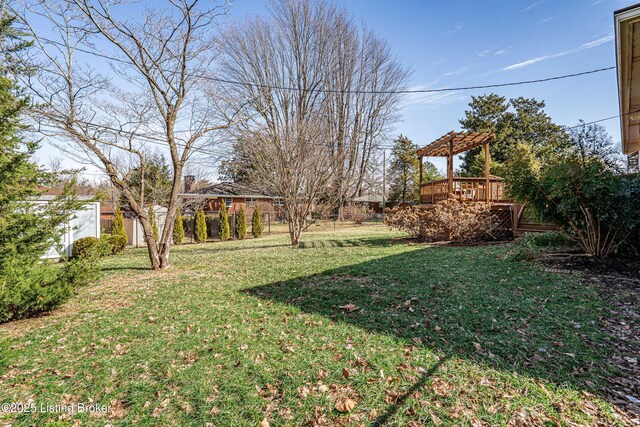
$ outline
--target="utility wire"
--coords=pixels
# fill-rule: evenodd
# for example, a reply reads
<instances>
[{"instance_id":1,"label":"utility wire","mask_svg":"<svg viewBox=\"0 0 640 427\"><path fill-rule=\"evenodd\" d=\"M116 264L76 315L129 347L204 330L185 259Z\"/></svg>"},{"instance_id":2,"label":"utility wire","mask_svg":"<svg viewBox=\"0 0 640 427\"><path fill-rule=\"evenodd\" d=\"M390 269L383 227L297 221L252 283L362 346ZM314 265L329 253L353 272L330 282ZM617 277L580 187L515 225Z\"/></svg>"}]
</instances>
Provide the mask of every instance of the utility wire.
<instances>
[{"instance_id":1,"label":"utility wire","mask_svg":"<svg viewBox=\"0 0 640 427\"><path fill-rule=\"evenodd\" d=\"M505 87L540 83L570 78L598 73L615 69L616 66L606 67L574 73L536 79L520 81L500 83L481 85L427 89L383 90L339 90L316 88L305 89L309 92L330 93L369 94L414 94L458 91L482 89ZM263 84L226 79L215 77L202 75L197 78L200 78L226 84L272 90L283 90L296 91L301 89L293 87ZM124 64L130 64L130 62L125 60L76 46L74 50ZM63 43L43 37L39 38L45 42L63 47L67 46Z\"/></svg>"},{"instance_id":2,"label":"utility wire","mask_svg":"<svg viewBox=\"0 0 640 427\"><path fill-rule=\"evenodd\" d=\"M361 90L344 90L314 89L308 89L309 92L332 93L372 94L412 94L446 92L504 87L530 84L553 81L602 72L615 69L615 66L607 67L575 73L545 78L521 81L492 84L472 86L454 87L431 89L413 89L389 91ZM298 90L297 88L282 86L274 86L229 80L218 78L203 76L203 78L223 83L235 85L239 85L264 89L281 90Z\"/></svg>"}]
</instances>

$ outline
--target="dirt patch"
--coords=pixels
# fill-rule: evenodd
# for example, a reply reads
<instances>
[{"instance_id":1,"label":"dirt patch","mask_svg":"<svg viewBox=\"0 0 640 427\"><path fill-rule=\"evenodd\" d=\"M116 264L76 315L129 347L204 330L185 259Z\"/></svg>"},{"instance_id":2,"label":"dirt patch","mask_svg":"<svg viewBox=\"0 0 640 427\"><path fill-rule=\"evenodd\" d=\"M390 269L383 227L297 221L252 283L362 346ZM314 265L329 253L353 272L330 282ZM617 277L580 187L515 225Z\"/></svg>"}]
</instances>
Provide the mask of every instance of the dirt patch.
<instances>
[{"instance_id":1,"label":"dirt patch","mask_svg":"<svg viewBox=\"0 0 640 427\"><path fill-rule=\"evenodd\" d=\"M551 254L539 260L547 269L578 273L583 282L595 285L602 300L606 302L606 314L602 319L601 331L606 335L607 345L613 350L610 357L602 364L609 371L618 371L607 378L608 385L599 390L602 395L628 414L633 424L640 425L640 259L597 260L590 257L573 254Z\"/></svg>"}]
</instances>

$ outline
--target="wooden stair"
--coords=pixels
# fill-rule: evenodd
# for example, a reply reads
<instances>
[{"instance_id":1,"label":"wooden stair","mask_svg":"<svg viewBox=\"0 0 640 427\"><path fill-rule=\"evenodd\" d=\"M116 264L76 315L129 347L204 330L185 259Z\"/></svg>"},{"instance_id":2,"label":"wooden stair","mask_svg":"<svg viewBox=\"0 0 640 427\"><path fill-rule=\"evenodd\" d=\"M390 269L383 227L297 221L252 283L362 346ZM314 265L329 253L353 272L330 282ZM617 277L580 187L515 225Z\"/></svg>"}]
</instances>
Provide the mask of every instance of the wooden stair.
<instances>
[{"instance_id":1,"label":"wooden stair","mask_svg":"<svg viewBox=\"0 0 640 427\"><path fill-rule=\"evenodd\" d=\"M542 233L552 231L556 231L560 230L553 224L543 223L538 223L528 222L524 221L523 214L526 207L524 204L514 204L514 214L515 214L513 231L514 237L518 237L528 233Z\"/></svg>"},{"instance_id":2,"label":"wooden stair","mask_svg":"<svg viewBox=\"0 0 640 427\"><path fill-rule=\"evenodd\" d=\"M558 231L558 229L555 225L551 224L528 223L524 223L520 222L515 232L515 237L518 237L528 233L542 233L552 231Z\"/></svg>"}]
</instances>

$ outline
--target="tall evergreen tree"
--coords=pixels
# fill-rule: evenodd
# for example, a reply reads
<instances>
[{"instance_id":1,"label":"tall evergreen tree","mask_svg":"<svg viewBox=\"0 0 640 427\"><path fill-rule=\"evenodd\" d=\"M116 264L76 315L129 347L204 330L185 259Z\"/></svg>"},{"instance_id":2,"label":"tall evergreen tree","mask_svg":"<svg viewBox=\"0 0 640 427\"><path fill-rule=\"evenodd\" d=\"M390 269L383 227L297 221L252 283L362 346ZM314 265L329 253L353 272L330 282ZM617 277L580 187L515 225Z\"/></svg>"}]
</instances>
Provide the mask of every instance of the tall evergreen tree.
<instances>
[{"instance_id":1,"label":"tall evergreen tree","mask_svg":"<svg viewBox=\"0 0 640 427\"><path fill-rule=\"evenodd\" d=\"M240 240L244 239L247 233L246 224L246 218L243 207L241 206L235 218L235 222L234 233L236 238Z\"/></svg>"},{"instance_id":2,"label":"tall evergreen tree","mask_svg":"<svg viewBox=\"0 0 640 427\"><path fill-rule=\"evenodd\" d=\"M115 216L113 222L111 233L111 243L114 254L115 253L123 252L128 242L128 238L126 232L124 224L124 217L122 209L118 206L115 211Z\"/></svg>"},{"instance_id":3,"label":"tall evergreen tree","mask_svg":"<svg viewBox=\"0 0 640 427\"><path fill-rule=\"evenodd\" d=\"M532 148L540 159L544 159L564 150L567 146L568 136L562 127L554 123L544 110L545 103L534 99L521 97L510 99L494 94L478 96L473 96L469 107L460 123L465 131L476 132L493 132L497 138L490 144L491 164L491 173L501 176L505 174L506 163L512 156L518 144L524 144ZM484 162L481 146L462 154L462 164L460 169L463 174L469 176L483 176Z\"/></svg>"},{"instance_id":4,"label":"tall evergreen tree","mask_svg":"<svg viewBox=\"0 0 640 427\"><path fill-rule=\"evenodd\" d=\"M388 171L389 186L390 190L389 201L393 203L408 202L417 201L418 197L419 161L416 155L417 145L405 136L400 135L394 142L391 154L390 165Z\"/></svg>"},{"instance_id":5,"label":"tall evergreen tree","mask_svg":"<svg viewBox=\"0 0 640 427\"><path fill-rule=\"evenodd\" d=\"M114 219L111 232L111 235L116 236L123 236L126 240L127 238L126 230L124 224L124 217L122 209L120 207L116 207Z\"/></svg>"},{"instance_id":6,"label":"tall evergreen tree","mask_svg":"<svg viewBox=\"0 0 640 427\"><path fill-rule=\"evenodd\" d=\"M145 203L155 204L163 206L167 206L170 197L172 184L172 175L170 167L167 163L167 161L163 155L150 155L144 169L137 167L131 170L126 179L129 187L138 194L143 193ZM126 200L122 200L122 204L126 204Z\"/></svg>"},{"instance_id":7,"label":"tall evergreen tree","mask_svg":"<svg viewBox=\"0 0 640 427\"><path fill-rule=\"evenodd\" d=\"M173 243L176 245L181 245L184 241L185 234L182 216L180 210L178 210L176 218L174 225L173 234Z\"/></svg>"},{"instance_id":8,"label":"tall evergreen tree","mask_svg":"<svg viewBox=\"0 0 640 427\"><path fill-rule=\"evenodd\" d=\"M61 242L61 227L73 214L73 210L81 206L72 192L72 185L66 185L61 196L43 203L37 203L33 200L41 194L40 187L49 185L56 180L55 175L47 172L31 161L31 157L38 147L36 143L24 140L23 132L27 127L19 121L22 111L29 106L29 100L24 97L16 82L17 75L29 71L19 60L28 44L21 39L25 36L13 27L14 18L6 14L0 17L0 49L2 57L0 64L0 322L45 311L61 303L72 294L74 286L86 280L89 266L78 262L67 262L62 268L41 262L40 258L53 244Z\"/></svg>"},{"instance_id":9,"label":"tall evergreen tree","mask_svg":"<svg viewBox=\"0 0 640 427\"><path fill-rule=\"evenodd\" d=\"M154 240L158 241L159 233L158 229L157 218L155 212L153 208L153 205L150 205L148 209L148 216L151 222L152 227L153 231Z\"/></svg>"},{"instance_id":10,"label":"tall evergreen tree","mask_svg":"<svg viewBox=\"0 0 640 427\"><path fill-rule=\"evenodd\" d=\"M195 217L196 222L195 227L195 238L196 242L201 243L206 241L208 236L207 231L206 218L203 209L199 209L196 213L196 219Z\"/></svg>"},{"instance_id":11,"label":"tall evergreen tree","mask_svg":"<svg viewBox=\"0 0 640 427\"><path fill-rule=\"evenodd\" d=\"M225 200L221 198L221 205L219 213L219 238L224 241L230 239L230 228L228 220L227 208L226 207Z\"/></svg>"},{"instance_id":12,"label":"tall evergreen tree","mask_svg":"<svg viewBox=\"0 0 640 427\"><path fill-rule=\"evenodd\" d=\"M263 230L263 226L261 220L261 216L259 210L260 209L256 206L253 213L252 218L252 226L251 233L255 239L261 237Z\"/></svg>"}]
</instances>

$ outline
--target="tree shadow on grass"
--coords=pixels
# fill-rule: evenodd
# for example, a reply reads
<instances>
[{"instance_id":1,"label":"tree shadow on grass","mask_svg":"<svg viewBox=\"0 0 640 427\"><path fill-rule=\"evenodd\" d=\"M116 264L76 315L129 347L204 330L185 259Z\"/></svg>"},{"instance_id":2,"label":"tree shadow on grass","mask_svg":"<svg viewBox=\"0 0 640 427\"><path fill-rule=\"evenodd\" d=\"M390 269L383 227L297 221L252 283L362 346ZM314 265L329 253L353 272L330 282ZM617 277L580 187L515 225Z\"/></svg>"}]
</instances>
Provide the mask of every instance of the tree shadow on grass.
<instances>
[{"instance_id":1,"label":"tree shadow on grass","mask_svg":"<svg viewBox=\"0 0 640 427\"><path fill-rule=\"evenodd\" d=\"M442 357L429 370L423 373L418 381L417 381L400 396L396 399L395 403L391 404L387 409L387 410L377 417L371 424L374 427L386 425L389 421L402 407L413 394L425 387L430 377L432 377L435 373L446 361L448 357Z\"/></svg>"},{"instance_id":2,"label":"tree shadow on grass","mask_svg":"<svg viewBox=\"0 0 640 427\"><path fill-rule=\"evenodd\" d=\"M351 324L370 332L395 336L411 345L418 343L449 356L459 356L494 368L582 388L593 388L601 375L596 364L604 355L603 337L597 326L603 303L596 295L572 276L551 275L530 264L506 261L497 256L499 249L485 248L427 247L370 261L325 271L319 274L252 288L244 291L260 298L294 306L305 312L319 314L336 321ZM358 306L351 313L339 308L348 304Z\"/></svg>"},{"instance_id":3,"label":"tree shadow on grass","mask_svg":"<svg viewBox=\"0 0 640 427\"><path fill-rule=\"evenodd\" d=\"M226 242L218 241L211 241L200 244L201 246L197 248L191 247L188 248L188 255L201 254L210 254L212 251L223 252L246 251L262 249L270 249L289 246L292 245L279 243L257 245L235 246L231 246L226 243L232 243L237 241L230 241Z\"/></svg>"},{"instance_id":4,"label":"tree shadow on grass","mask_svg":"<svg viewBox=\"0 0 640 427\"><path fill-rule=\"evenodd\" d=\"M328 239L306 240L300 242L299 248L304 249L342 247L387 247L404 242L392 240L386 238L355 238L353 239ZM283 247L292 247L287 243L276 243L257 245L238 246L227 244L237 242L233 240L226 242L214 241L208 242L197 248L189 247L189 255L208 253L212 251L228 252L257 250L262 249L271 249Z\"/></svg>"},{"instance_id":5,"label":"tree shadow on grass","mask_svg":"<svg viewBox=\"0 0 640 427\"><path fill-rule=\"evenodd\" d=\"M124 271L122 270L131 271L152 271L151 267L149 266L142 267L130 266L116 266L112 265L110 266L105 266L100 269L103 271Z\"/></svg>"}]
</instances>

